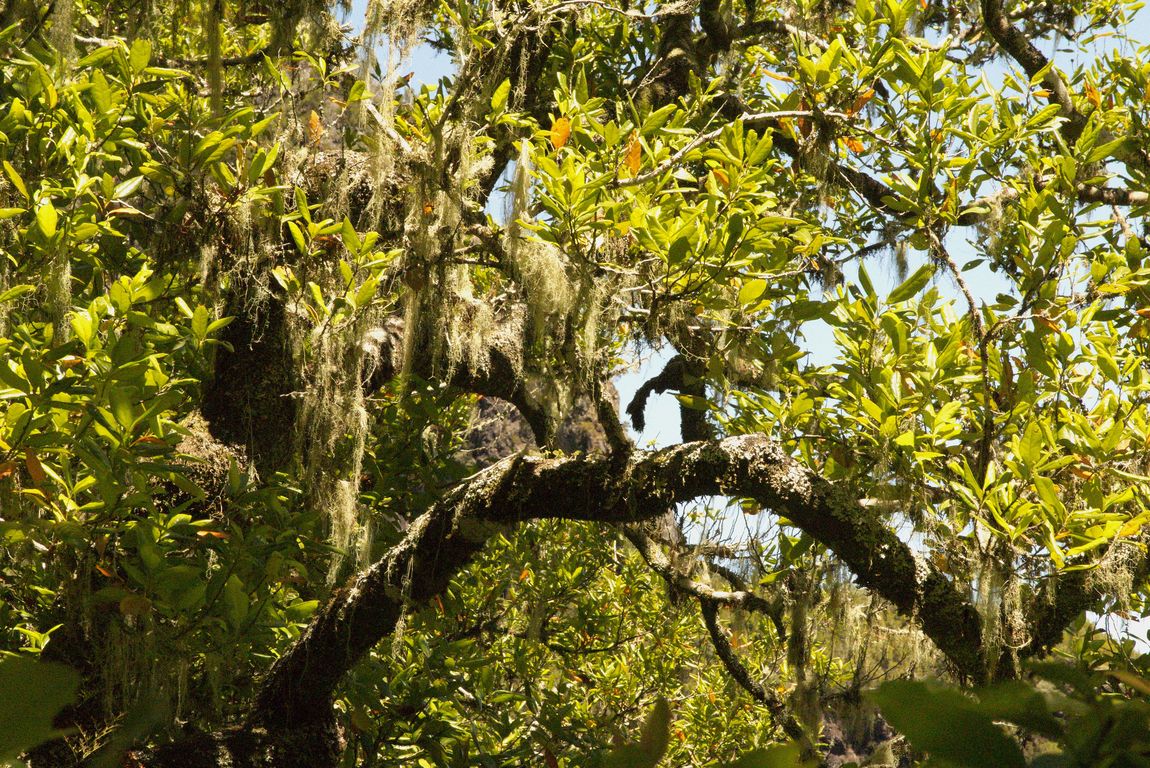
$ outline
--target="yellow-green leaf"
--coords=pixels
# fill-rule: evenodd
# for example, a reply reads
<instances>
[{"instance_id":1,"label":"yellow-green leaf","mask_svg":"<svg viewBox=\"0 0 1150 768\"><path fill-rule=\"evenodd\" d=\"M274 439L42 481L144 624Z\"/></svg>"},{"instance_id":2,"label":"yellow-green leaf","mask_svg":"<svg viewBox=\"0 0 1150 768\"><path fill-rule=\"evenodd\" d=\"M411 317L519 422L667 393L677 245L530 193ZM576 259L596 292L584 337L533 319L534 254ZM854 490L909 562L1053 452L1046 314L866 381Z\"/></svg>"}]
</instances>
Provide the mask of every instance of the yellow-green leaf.
<instances>
[{"instance_id":1,"label":"yellow-green leaf","mask_svg":"<svg viewBox=\"0 0 1150 768\"><path fill-rule=\"evenodd\" d=\"M50 201L46 201L36 210L36 219L39 227L45 236L50 238L54 236L57 230L58 218L58 213Z\"/></svg>"}]
</instances>

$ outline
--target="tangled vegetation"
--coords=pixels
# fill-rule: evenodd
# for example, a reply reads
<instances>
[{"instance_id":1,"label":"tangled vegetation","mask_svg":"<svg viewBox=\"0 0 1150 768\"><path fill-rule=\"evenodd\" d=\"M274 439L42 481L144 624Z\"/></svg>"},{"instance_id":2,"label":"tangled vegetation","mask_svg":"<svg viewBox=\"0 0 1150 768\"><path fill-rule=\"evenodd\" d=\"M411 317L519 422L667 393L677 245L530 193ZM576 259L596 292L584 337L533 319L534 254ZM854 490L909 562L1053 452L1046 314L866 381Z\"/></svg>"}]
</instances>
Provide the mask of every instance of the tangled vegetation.
<instances>
[{"instance_id":1,"label":"tangled vegetation","mask_svg":"<svg viewBox=\"0 0 1150 768\"><path fill-rule=\"evenodd\" d=\"M355 7L316 0L0 0L0 704L0 760L40 766L650 766L911 765L1141 765L1146 759L1147 663L1134 636L1107 628L1146 617L1148 599L1150 252L1150 57L1133 0L683 0L667 1L371 0ZM682 442L658 450L634 444L653 397L675 396ZM662 368L619 403L618 374L652 354ZM426 83L417 69L432 53L451 62L451 75Z\"/></svg>"}]
</instances>

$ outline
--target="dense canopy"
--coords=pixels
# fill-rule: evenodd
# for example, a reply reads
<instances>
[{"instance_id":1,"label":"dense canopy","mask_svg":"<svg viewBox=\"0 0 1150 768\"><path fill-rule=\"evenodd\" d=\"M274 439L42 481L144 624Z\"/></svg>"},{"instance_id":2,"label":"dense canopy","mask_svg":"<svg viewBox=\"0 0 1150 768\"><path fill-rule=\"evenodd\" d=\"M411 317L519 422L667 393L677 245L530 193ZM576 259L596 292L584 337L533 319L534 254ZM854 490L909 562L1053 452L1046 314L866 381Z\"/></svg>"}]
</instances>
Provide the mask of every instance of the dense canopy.
<instances>
[{"instance_id":1,"label":"dense canopy","mask_svg":"<svg viewBox=\"0 0 1150 768\"><path fill-rule=\"evenodd\" d=\"M1150 711L1140 648L1121 623L1147 614L1150 519L1150 241L1150 60L1145 17L1131 0L668 0L373 0L355 9L315 0L0 0L0 699L0 762L152 766L730 766L914 764L928 756L961 766L1144 764ZM660 398L676 397L680 441L660 449L635 444ZM658 364L635 388L617 378L643 358ZM447 62L449 74L432 80L420 68Z\"/></svg>"}]
</instances>

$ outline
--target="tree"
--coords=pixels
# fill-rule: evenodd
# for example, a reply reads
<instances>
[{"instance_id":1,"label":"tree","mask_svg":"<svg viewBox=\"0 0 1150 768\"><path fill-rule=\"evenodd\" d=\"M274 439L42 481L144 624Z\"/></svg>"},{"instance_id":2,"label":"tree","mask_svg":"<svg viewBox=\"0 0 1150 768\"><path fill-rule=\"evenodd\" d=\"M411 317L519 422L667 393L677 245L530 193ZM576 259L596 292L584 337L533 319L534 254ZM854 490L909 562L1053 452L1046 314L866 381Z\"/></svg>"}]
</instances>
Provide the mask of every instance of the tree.
<instances>
[{"instance_id":1,"label":"tree","mask_svg":"<svg viewBox=\"0 0 1150 768\"><path fill-rule=\"evenodd\" d=\"M79 674L78 695L55 721L71 734L34 750L33 765L70 765L87 756L145 765L543 764L705 763L785 740L810 757L828 708L881 677L908 673L894 657L913 653L916 675L945 675L966 686L1016 678L1062 643L1087 667L1130 656L1131 644L1100 638L1083 613L1143 613L1147 568L1147 241L1135 228L1148 209L1150 53L1128 35L1136 4L1111 0L1059 3L796 0L792 3L370 2L358 37L321 1L7 0L2 9L3 261L0 265L0 452L4 648L66 664ZM654 392L678 397L683 443L655 451L632 445L609 383L628 359L647 347L663 350L667 365L624 406L637 428ZM487 414L528 425L507 457L479 468L459 449L477 401ZM429 86L398 74L418 41L452 57L455 73ZM641 740L603 751L613 733L627 740L660 694ZM772 535L724 541L753 519ZM583 432L584 451L559 451L560 435ZM889 291L869 275L895 273Z\"/></svg>"}]
</instances>

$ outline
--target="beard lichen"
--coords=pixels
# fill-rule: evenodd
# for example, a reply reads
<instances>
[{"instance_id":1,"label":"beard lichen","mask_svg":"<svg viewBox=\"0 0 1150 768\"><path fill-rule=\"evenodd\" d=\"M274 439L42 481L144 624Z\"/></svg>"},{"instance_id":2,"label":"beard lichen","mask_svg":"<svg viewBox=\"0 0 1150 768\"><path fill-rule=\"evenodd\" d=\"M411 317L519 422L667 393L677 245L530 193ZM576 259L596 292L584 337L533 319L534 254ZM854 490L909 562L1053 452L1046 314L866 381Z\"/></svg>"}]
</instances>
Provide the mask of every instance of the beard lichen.
<instances>
[{"instance_id":1,"label":"beard lichen","mask_svg":"<svg viewBox=\"0 0 1150 768\"><path fill-rule=\"evenodd\" d=\"M345 563L355 567L366 563L370 556L371 532L370 519L359 513L359 485L369 424L363 391L364 345L368 322L361 318L338 328L323 324L310 334L303 360L304 381L308 382L300 397L296 434L303 470L304 499L306 507L325 511L328 515L330 544L347 555L334 558L329 571L329 583L334 583Z\"/></svg>"}]
</instances>

